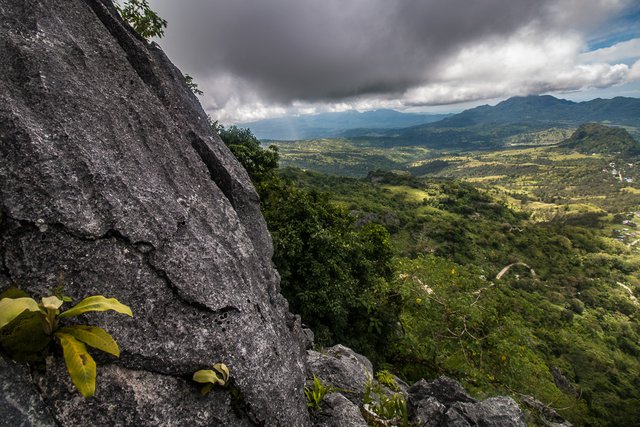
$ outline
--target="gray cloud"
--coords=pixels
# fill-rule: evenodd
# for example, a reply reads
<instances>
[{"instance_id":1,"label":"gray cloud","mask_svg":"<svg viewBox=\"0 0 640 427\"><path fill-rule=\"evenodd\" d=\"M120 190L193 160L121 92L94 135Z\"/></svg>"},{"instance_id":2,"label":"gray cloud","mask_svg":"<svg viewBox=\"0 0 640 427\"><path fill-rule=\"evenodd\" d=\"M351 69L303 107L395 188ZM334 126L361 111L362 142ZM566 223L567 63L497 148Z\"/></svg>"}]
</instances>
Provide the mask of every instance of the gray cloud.
<instances>
[{"instance_id":1,"label":"gray cloud","mask_svg":"<svg viewBox=\"0 0 640 427\"><path fill-rule=\"evenodd\" d=\"M256 102L288 104L292 102L336 101L367 96L401 97L407 90L432 83L439 78L438 71L442 64L469 44L509 37L525 27L532 28L532 37L553 32L581 31L595 28L628 4L628 0L368 0L193 0L181 2L173 0L151 0L151 6L169 21L169 28L160 43L174 61L186 72L196 77L207 94L205 103L214 110L230 103Z\"/></svg>"}]
</instances>

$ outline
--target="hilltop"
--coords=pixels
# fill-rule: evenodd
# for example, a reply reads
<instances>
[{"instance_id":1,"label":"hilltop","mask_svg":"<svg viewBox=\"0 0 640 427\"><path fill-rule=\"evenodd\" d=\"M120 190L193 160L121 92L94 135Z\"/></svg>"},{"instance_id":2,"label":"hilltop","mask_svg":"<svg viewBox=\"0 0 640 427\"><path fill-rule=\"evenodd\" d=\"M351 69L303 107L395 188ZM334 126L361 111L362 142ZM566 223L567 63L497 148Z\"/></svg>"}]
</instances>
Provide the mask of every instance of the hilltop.
<instances>
[{"instance_id":1,"label":"hilltop","mask_svg":"<svg viewBox=\"0 0 640 427\"><path fill-rule=\"evenodd\" d=\"M605 126L597 123L589 123L580 126L572 135L571 137L561 143L558 147L569 149L573 149L581 153L590 154L594 153L603 154L615 154L634 155L640 153L640 144L635 140L631 136L625 129Z\"/></svg>"}]
</instances>

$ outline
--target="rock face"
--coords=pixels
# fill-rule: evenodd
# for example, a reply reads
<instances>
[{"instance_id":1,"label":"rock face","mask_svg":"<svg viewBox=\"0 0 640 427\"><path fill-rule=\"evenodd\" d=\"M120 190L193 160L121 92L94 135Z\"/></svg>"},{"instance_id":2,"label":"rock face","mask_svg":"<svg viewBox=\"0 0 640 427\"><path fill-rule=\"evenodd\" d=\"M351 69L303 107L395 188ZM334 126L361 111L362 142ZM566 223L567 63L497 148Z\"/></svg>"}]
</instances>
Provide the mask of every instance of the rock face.
<instances>
[{"instance_id":1,"label":"rock face","mask_svg":"<svg viewBox=\"0 0 640 427\"><path fill-rule=\"evenodd\" d=\"M348 390L345 397L355 403L359 403L362 399L367 382L373 377L373 368L371 362L365 357L342 345L336 345L322 352L318 352L311 350L307 350L307 377L311 379L314 374L324 383L342 390Z\"/></svg>"},{"instance_id":2,"label":"rock face","mask_svg":"<svg viewBox=\"0 0 640 427\"><path fill-rule=\"evenodd\" d=\"M51 427L55 426L55 422L48 412L43 400L33 383L31 376L26 367L7 360L0 356L0 414L3 424L9 426L32 426L36 425L44 427Z\"/></svg>"},{"instance_id":3,"label":"rock face","mask_svg":"<svg viewBox=\"0 0 640 427\"><path fill-rule=\"evenodd\" d=\"M0 263L0 291L14 284L38 298L55 289L58 272L63 276L64 292L77 301L94 293L116 298L132 308L135 318L103 313L85 316L86 322L106 328L122 348L121 359L105 358L98 368L96 397L86 401L69 385L60 356L49 359L46 373L32 373L49 415L58 425L84 425L90 420L118 419L122 424L169 425L227 424L306 425L308 421L304 392L303 344L293 337L303 334L279 292L279 278L271 264L272 244L259 208L259 200L244 170L208 126L207 117L181 75L157 46L146 43L121 21L110 0L81 0L57 2L41 0L3 0L0 6ZM242 402L231 402L228 391L216 391L206 398L199 397L197 385L188 380L193 372L220 361L229 366ZM14 387L30 378L24 369L5 364L1 370L17 372L2 377L3 387ZM11 409L4 400L0 409L2 420ZM51 423L44 416L39 424Z\"/></svg>"},{"instance_id":4,"label":"rock face","mask_svg":"<svg viewBox=\"0 0 640 427\"><path fill-rule=\"evenodd\" d=\"M414 384L408 391L409 396L407 406L409 417L422 427L452 426L463 427L481 426L486 427L503 427L526 426L524 415L514 400L508 397L493 397L480 402L472 398L457 381L443 376L433 381L429 382L422 380Z\"/></svg>"},{"instance_id":5,"label":"rock face","mask_svg":"<svg viewBox=\"0 0 640 427\"><path fill-rule=\"evenodd\" d=\"M329 391L318 409L312 410L312 422L314 427L374 425L378 426L399 425L406 421L409 425L424 427L525 427L525 416L515 401L509 397L492 397L480 402L470 396L458 382L444 376L430 382L423 379L408 388L403 382L396 380L395 391L379 383L374 377L371 362L365 357L342 345L337 345L319 352L307 350L307 379L309 387L312 387L312 379L315 375ZM405 404L405 413L384 414L382 402L394 398L400 397Z\"/></svg>"}]
</instances>

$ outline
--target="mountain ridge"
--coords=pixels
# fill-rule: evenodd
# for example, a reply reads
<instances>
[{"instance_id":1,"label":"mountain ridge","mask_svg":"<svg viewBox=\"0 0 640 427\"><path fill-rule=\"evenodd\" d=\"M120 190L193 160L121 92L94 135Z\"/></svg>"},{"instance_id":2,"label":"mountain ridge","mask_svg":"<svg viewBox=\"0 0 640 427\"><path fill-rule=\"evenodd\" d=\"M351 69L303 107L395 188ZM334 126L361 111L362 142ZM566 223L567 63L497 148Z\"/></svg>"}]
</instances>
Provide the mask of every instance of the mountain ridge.
<instances>
[{"instance_id":1,"label":"mountain ridge","mask_svg":"<svg viewBox=\"0 0 640 427\"><path fill-rule=\"evenodd\" d=\"M344 132L359 129L383 129L402 128L434 122L450 116L449 114L404 113L391 109L378 109L373 111L360 112L356 110L350 110L342 112L331 112L291 117L284 117L241 123L237 123L239 127L248 127L257 138L269 140L295 140L319 138L339 137L343 136Z\"/></svg>"},{"instance_id":2,"label":"mountain ridge","mask_svg":"<svg viewBox=\"0 0 640 427\"><path fill-rule=\"evenodd\" d=\"M485 105L470 109L436 122L399 129L348 131L344 136L354 139L375 140L382 141L387 146L417 145L437 149L461 149L466 150L496 148L505 145L507 138L521 133L553 128L575 128L587 122L597 122L611 125L640 127L640 98L617 97L610 99L598 98L590 101L576 102L560 99L549 95L535 96L512 97L493 106ZM637 131L632 135L638 137Z\"/></svg>"},{"instance_id":3,"label":"mountain ridge","mask_svg":"<svg viewBox=\"0 0 640 427\"><path fill-rule=\"evenodd\" d=\"M574 123L578 122L582 123L590 121L608 121L617 120L624 124L636 124L640 119L640 98L618 97L607 99L598 98L588 101L576 102L558 98L548 95L532 95L523 97L512 97L493 106L484 105L467 110L438 122L432 127L454 127L462 121L469 120L475 125L481 122L510 123L516 123L523 120L531 120L535 122L543 122L550 121L555 123L565 121Z\"/></svg>"}]
</instances>

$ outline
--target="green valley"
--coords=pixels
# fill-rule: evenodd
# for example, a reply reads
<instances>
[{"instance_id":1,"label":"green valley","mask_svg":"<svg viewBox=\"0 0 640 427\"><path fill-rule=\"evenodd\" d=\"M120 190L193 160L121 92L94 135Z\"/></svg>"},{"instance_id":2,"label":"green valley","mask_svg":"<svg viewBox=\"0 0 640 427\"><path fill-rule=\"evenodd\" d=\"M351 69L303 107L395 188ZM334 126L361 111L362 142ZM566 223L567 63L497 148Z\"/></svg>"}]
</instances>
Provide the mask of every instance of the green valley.
<instances>
[{"instance_id":1,"label":"green valley","mask_svg":"<svg viewBox=\"0 0 640 427\"><path fill-rule=\"evenodd\" d=\"M634 425L640 421L640 307L638 301L640 294L640 158L636 157L638 143L622 129L592 124L568 130L551 129L521 135L499 149L467 151L434 150L421 146L395 146L344 139L331 139L280 143L266 151L279 156L282 169L274 168L270 178L258 177L265 216L274 237L276 265L283 276L282 290L292 306L319 335L319 344L343 342L370 357L376 364L410 381L444 374L457 378L479 397L508 393L526 407L532 397L576 425ZM539 410L529 409L529 423L536 426L550 422Z\"/></svg>"}]
</instances>

